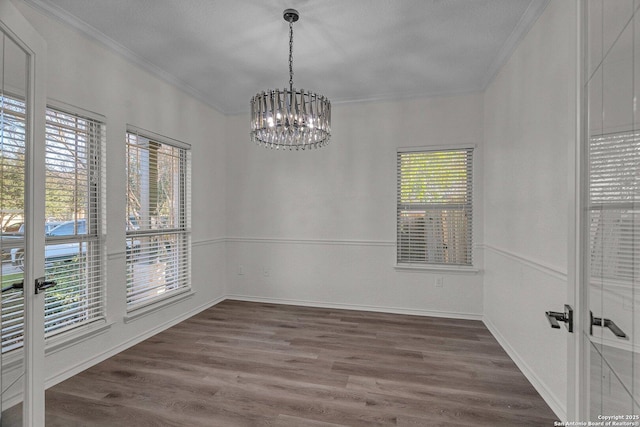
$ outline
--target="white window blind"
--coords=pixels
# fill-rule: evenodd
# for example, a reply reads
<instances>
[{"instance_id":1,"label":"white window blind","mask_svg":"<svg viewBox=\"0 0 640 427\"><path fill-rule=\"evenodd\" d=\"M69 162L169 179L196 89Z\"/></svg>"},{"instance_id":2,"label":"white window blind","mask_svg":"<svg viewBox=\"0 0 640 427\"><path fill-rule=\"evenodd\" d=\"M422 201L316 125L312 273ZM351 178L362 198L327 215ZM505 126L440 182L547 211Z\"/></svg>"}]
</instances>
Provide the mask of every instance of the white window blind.
<instances>
[{"instance_id":1,"label":"white window blind","mask_svg":"<svg viewBox=\"0 0 640 427\"><path fill-rule=\"evenodd\" d=\"M46 234L45 241L45 278L57 281L57 286L47 289L45 299L45 330L47 337L104 317L104 296L103 285L105 228L103 199L105 192L104 162L105 134L104 124L97 120L49 107L46 112L45 197Z\"/></svg>"},{"instance_id":2,"label":"white window blind","mask_svg":"<svg viewBox=\"0 0 640 427\"><path fill-rule=\"evenodd\" d=\"M25 158L25 103L16 97L0 92L0 123L1 127L0 142L0 213L2 221L2 262L8 264L10 261L10 254L24 248L24 222ZM23 295L22 289L14 289L11 285L21 283L23 279L23 271L13 268L2 268L2 323L2 353L22 346L24 330Z\"/></svg>"},{"instance_id":3,"label":"white window blind","mask_svg":"<svg viewBox=\"0 0 640 427\"><path fill-rule=\"evenodd\" d=\"M104 155L104 126L100 121L48 107L46 115L45 164L45 210L46 222L42 230L45 235L45 278L58 282L56 286L45 291L45 335L49 337L102 318L104 314L102 282L103 271L104 219L102 198L104 194ZM3 102L3 117L12 121L10 127L3 123L2 140L2 173L0 177L2 199L9 197L24 202L24 130L23 101L4 97ZM22 291L14 292L10 290L3 292L2 350L7 351L22 345L24 324ZM14 265L14 273L3 274L2 285L4 289L23 278L24 246L24 226L2 241L12 242L3 246L3 257ZM5 209L14 213L18 209ZM23 219L23 209L18 213ZM9 206L3 201L2 206Z\"/></svg>"},{"instance_id":4,"label":"white window blind","mask_svg":"<svg viewBox=\"0 0 640 427\"><path fill-rule=\"evenodd\" d=\"M632 283L639 276L640 262L640 179L640 132L624 132L620 133L595 136L590 139L589 156L590 180L589 184L590 220L590 266L592 276L604 279Z\"/></svg>"},{"instance_id":5,"label":"white window blind","mask_svg":"<svg viewBox=\"0 0 640 427\"><path fill-rule=\"evenodd\" d=\"M145 136L136 131L128 131L126 135L127 163L127 211L126 226L127 306L132 310L168 297L190 288L190 151L186 145L156 136L152 137Z\"/></svg>"},{"instance_id":6,"label":"white window blind","mask_svg":"<svg viewBox=\"0 0 640 427\"><path fill-rule=\"evenodd\" d=\"M472 164L473 148L401 152L397 153L397 264L426 264L468 266L472 266Z\"/></svg>"}]
</instances>

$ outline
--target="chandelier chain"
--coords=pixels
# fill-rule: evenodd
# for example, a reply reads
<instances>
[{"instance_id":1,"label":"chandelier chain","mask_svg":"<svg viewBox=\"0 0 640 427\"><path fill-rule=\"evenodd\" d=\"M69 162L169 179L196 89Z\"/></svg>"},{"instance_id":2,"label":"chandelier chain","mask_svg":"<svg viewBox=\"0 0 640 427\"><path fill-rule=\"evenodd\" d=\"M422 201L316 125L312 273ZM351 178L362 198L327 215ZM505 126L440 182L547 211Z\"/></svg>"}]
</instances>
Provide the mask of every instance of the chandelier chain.
<instances>
[{"instance_id":1,"label":"chandelier chain","mask_svg":"<svg viewBox=\"0 0 640 427\"><path fill-rule=\"evenodd\" d=\"M293 19L289 19L289 34L290 38L289 45L289 72L290 76L289 83L291 92L293 92L293 61L292 57L293 53Z\"/></svg>"}]
</instances>

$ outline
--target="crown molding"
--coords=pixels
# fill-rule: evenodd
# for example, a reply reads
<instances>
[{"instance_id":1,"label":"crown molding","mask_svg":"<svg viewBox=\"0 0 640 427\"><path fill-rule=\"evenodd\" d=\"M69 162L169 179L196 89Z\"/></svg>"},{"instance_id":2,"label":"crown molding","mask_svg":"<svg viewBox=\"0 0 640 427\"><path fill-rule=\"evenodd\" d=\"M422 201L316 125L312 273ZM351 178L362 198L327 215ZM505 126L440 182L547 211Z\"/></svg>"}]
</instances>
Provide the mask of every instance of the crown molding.
<instances>
[{"instance_id":1,"label":"crown molding","mask_svg":"<svg viewBox=\"0 0 640 427\"><path fill-rule=\"evenodd\" d=\"M545 0L541 2L531 1L529 5L514 28L510 35L505 41L498 54L492 62L486 74L482 90L486 90L493 81L500 70L506 64L513 53L527 35L530 30L535 24L546 8L550 0Z\"/></svg>"},{"instance_id":2,"label":"crown molding","mask_svg":"<svg viewBox=\"0 0 640 427\"><path fill-rule=\"evenodd\" d=\"M122 45L92 26L87 24L48 0L21 0L35 9L67 25L87 37L99 43L128 61L163 81L175 87L224 115L237 115L246 114L249 110L228 111L198 90ZM484 92L495 78L499 71L507 62L509 58L549 4L549 0L543 1L531 1L526 10L501 48L499 53L492 62L487 71L480 87L471 87L452 92L421 92L406 94L378 94L365 98L350 98L332 99L332 105L344 105L374 102L390 102L424 98L430 98L456 96Z\"/></svg>"},{"instance_id":3,"label":"crown molding","mask_svg":"<svg viewBox=\"0 0 640 427\"><path fill-rule=\"evenodd\" d=\"M109 37L94 27L84 22L47 0L22 0L28 5L50 17L74 29L89 38L103 45L123 58L133 64L155 76L161 80L177 88L201 102L209 106L222 114L227 114L220 106L213 102L199 91L171 74L166 72L160 68Z\"/></svg>"}]
</instances>

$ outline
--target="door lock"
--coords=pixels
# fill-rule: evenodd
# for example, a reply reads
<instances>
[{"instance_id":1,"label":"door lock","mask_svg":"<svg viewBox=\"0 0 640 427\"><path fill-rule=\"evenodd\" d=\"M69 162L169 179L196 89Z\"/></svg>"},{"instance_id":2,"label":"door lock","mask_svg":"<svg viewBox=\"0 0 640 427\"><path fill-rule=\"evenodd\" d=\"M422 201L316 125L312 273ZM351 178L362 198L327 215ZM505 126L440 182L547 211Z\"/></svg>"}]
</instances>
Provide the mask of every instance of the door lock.
<instances>
[{"instance_id":1,"label":"door lock","mask_svg":"<svg viewBox=\"0 0 640 427\"><path fill-rule=\"evenodd\" d=\"M564 308L564 312L559 312L549 311L545 312L546 317L549 322L551 327L559 330L560 326L558 322L563 322L567 328L569 333L573 333L573 308L565 303Z\"/></svg>"}]
</instances>

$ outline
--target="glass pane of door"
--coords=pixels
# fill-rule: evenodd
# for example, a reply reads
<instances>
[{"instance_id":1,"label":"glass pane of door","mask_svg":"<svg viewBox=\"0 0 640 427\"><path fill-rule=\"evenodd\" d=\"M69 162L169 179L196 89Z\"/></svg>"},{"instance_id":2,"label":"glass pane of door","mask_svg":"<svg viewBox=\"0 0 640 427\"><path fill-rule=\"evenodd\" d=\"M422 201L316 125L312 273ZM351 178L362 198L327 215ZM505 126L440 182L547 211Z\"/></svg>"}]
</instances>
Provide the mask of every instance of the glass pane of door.
<instances>
[{"instance_id":1,"label":"glass pane of door","mask_svg":"<svg viewBox=\"0 0 640 427\"><path fill-rule=\"evenodd\" d=\"M588 103L588 130L586 138L588 158L588 220L586 226L585 273L591 321L583 331L590 343L589 355L589 415L592 421L602 421L602 416L624 416L623 421L639 421L640 373L640 340L639 286L640 272L640 123L636 112L639 79L640 53L635 51L640 45L640 17L638 12L639 0L589 0L587 4L587 59L588 79L586 88Z\"/></svg>"},{"instance_id":2,"label":"glass pane of door","mask_svg":"<svg viewBox=\"0 0 640 427\"><path fill-rule=\"evenodd\" d=\"M1 425L22 425L22 402L25 370L23 341L24 335L24 317L23 268L16 265L15 260L25 254L25 223L26 121L27 107L26 102L28 71L27 55L7 34L1 33L0 38L0 125L0 250L2 258L2 265L0 273L2 292L0 309L1 345L0 357L1 417Z\"/></svg>"}]
</instances>

